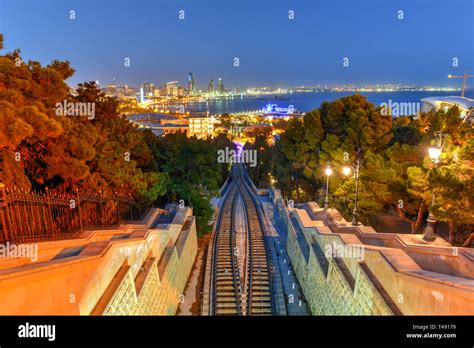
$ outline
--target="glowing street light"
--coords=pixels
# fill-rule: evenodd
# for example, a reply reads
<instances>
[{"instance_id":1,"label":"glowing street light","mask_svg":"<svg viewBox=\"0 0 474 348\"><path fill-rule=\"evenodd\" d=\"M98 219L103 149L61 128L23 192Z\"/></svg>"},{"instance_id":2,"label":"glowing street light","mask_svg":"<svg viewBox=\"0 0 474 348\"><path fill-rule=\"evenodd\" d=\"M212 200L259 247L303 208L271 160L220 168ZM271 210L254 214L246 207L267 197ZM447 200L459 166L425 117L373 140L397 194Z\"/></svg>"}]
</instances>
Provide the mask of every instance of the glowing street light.
<instances>
[{"instance_id":1,"label":"glowing street light","mask_svg":"<svg viewBox=\"0 0 474 348\"><path fill-rule=\"evenodd\" d=\"M325 173L327 177L326 190L326 195L324 205L324 209L327 210L329 206L329 177L332 175L333 171L331 167L331 162L327 160L326 165Z\"/></svg>"},{"instance_id":2,"label":"glowing street light","mask_svg":"<svg viewBox=\"0 0 474 348\"><path fill-rule=\"evenodd\" d=\"M430 147L429 150L429 156L433 163L438 164L439 162L442 149L440 147L436 146L434 147Z\"/></svg>"},{"instance_id":3,"label":"glowing street light","mask_svg":"<svg viewBox=\"0 0 474 348\"><path fill-rule=\"evenodd\" d=\"M331 167L331 162L329 161L326 162L327 166L325 170L325 174L328 176L332 175L333 171Z\"/></svg>"},{"instance_id":4,"label":"glowing street light","mask_svg":"<svg viewBox=\"0 0 474 348\"><path fill-rule=\"evenodd\" d=\"M441 164L440 158L444 143L444 139L446 135L440 132L436 132L435 135L436 145L429 148L428 153L431 160L437 168ZM426 241L432 241L436 239L435 231L436 219L433 213L432 214L433 207L435 203L435 194L433 189L432 191L432 200L429 214L427 220L427 225L425 229L423 239Z\"/></svg>"},{"instance_id":5,"label":"glowing street light","mask_svg":"<svg viewBox=\"0 0 474 348\"><path fill-rule=\"evenodd\" d=\"M347 166L344 166L343 169L343 173L345 176L349 176L351 172L351 167Z\"/></svg>"},{"instance_id":6,"label":"glowing street light","mask_svg":"<svg viewBox=\"0 0 474 348\"><path fill-rule=\"evenodd\" d=\"M354 173L354 177L356 180L355 194L355 198L354 207L352 215L352 223L350 223L354 226L358 225L357 215L358 213L357 208L359 189L359 177L360 169L362 162L360 158L360 155L358 154L356 159L353 163L352 165L347 165L343 167L342 173L347 177L351 174L352 170Z\"/></svg>"}]
</instances>

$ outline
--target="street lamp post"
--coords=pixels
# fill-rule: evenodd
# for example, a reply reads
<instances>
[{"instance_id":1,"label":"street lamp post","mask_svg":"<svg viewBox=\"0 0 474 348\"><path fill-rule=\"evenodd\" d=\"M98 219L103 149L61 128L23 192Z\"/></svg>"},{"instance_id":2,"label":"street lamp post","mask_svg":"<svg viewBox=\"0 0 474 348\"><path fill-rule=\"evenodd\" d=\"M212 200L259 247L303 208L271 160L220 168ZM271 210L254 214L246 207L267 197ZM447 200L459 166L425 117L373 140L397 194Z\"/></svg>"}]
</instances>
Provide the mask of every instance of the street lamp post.
<instances>
[{"instance_id":1,"label":"street lamp post","mask_svg":"<svg viewBox=\"0 0 474 348\"><path fill-rule=\"evenodd\" d=\"M432 199L429 214L427 220L427 225L425 229L423 239L426 241L432 241L436 239L435 230L435 226L437 221L432 211L435 203L435 194L433 189L432 192ZM436 167L440 167L440 156L442 151L443 145L443 138L446 136L440 132L435 132L436 142L435 146L429 148L429 157Z\"/></svg>"},{"instance_id":2,"label":"street lamp post","mask_svg":"<svg viewBox=\"0 0 474 348\"><path fill-rule=\"evenodd\" d=\"M324 208L326 211L329 207L329 178L331 174L332 176L333 171L331 167L331 162L327 160L326 165L325 173L327 177L326 188L326 195L324 204Z\"/></svg>"},{"instance_id":3,"label":"street lamp post","mask_svg":"<svg viewBox=\"0 0 474 348\"><path fill-rule=\"evenodd\" d=\"M358 202L359 186L359 179L360 169L362 162L359 155L356 159L351 166L347 165L343 167L343 174L348 177L352 170L353 171L355 180L356 180L355 197L354 207L352 215L352 223L350 223L354 226L358 225L357 213L358 215L357 206Z\"/></svg>"}]
</instances>

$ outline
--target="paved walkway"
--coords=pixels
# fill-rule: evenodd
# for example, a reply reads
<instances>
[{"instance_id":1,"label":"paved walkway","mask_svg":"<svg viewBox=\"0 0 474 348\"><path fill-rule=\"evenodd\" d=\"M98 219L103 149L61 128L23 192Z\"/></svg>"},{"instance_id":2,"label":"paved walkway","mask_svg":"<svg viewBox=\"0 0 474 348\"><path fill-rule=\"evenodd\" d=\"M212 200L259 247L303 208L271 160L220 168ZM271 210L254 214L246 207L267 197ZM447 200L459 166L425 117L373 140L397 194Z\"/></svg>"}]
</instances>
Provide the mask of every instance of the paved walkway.
<instances>
[{"instance_id":1,"label":"paved walkway","mask_svg":"<svg viewBox=\"0 0 474 348\"><path fill-rule=\"evenodd\" d=\"M278 212L273 205L267 196L265 197L259 197L262 203L263 209L266 217L269 222L270 236L277 254L278 266L280 271L281 281L283 285L283 289L286 305L287 315L310 315L303 293L294 274L289 257L286 250L287 231L284 227Z\"/></svg>"}]
</instances>

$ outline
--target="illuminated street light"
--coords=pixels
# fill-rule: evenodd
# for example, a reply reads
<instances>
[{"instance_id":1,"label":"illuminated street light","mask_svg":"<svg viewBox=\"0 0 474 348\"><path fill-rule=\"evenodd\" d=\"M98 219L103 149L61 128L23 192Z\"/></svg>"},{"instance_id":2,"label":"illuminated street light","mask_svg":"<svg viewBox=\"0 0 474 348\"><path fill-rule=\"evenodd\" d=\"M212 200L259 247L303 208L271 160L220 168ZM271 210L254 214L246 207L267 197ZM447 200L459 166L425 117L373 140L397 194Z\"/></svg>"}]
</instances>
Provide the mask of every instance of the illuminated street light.
<instances>
[{"instance_id":1,"label":"illuminated street light","mask_svg":"<svg viewBox=\"0 0 474 348\"><path fill-rule=\"evenodd\" d=\"M324 205L324 209L327 210L329 206L329 177L332 175L333 171L331 167L331 162L327 160L326 165L325 173L327 177L326 190L326 195Z\"/></svg>"},{"instance_id":2,"label":"illuminated street light","mask_svg":"<svg viewBox=\"0 0 474 348\"><path fill-rule=\"evenodd\" d=\"M358 225L357 213L358 214L357 208L359 189L359 177L360 169L362 162L360 158L360 155L358 154L356 159L353 164L349 166L349 165L344 166L342 171L345 176L348 177L351 173L352 170L354 173L354 177L356 181L355 194L355 198L354 207L352 215L352 223L350 223L354 226Z\"/></svg>"},{"instance_id":3,"label":"illuminated street light","mask_svg":"<svg viewBox=\"0 0 474 348\"><path fill-rule=\"evenodd\" d=\"M436 143L435 146L430 147L428 151L430 159L437 168L441 164L440 158L444 143L444 139L446 135L436 131L435 136ZM435 231L436 219L433 213L432 214L433 207L435 203L435 194L433 189L432 191L432 200L429 214L427 220L427 225L425 229L423 239L426 241L432 241L436 239Z\"/></svg>"},{"instance_id":4,"label":"illuminated street light","mask_svg":"<svg viewBox=\"0 0 474 348\"><path fill-rule=\"evenodd\" d=\"M327 163L327 166L325 170L325 174L328 176L332 175L333 171L331 167L331 163L329 160Z\"/></svg>"},{"instance_id":5,"label":"illuminated street light","mask_svg":"<svg viewBox=\"0 0 474 348\"><path fill-rule=\"evenodd\" d=\"M442 150L440 147L434 146L436 147L430 147L429 150L429 156L433 163L437 164L438 162L439 164L440 155Z\"/></svg>"},{"instance_id":6,"label":"illuminated street light","mask_svg":"<svg viewBox=\"0 0 474 348\"><path fill-rule=\"evenodd\" d=\"M351 167L347 166L344 166L343 169L343 173L345 176L349 176L351 172Z\"/></svg>"}]
</instances>

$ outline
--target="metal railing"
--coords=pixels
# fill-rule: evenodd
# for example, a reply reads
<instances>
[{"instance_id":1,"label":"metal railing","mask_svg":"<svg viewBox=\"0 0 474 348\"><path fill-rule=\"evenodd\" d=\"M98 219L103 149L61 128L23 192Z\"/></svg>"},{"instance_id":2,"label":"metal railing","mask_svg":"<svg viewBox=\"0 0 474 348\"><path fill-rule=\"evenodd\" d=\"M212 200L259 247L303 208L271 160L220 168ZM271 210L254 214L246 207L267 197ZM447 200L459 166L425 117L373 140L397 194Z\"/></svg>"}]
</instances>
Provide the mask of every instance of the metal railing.
<instances>
[{"instance_id":1,"label":"metal railing","mask_svg":"<svg viewBox=\"0 0 474 348\"><path fill-rule=\"evenodd\" d=\"M47 191L41 193L21 190L16 188L7 189L0 182L0 245L8 242L16 244L74 238L78 236L80 232L87 229L109 227L118 225L121 221L130 220L140 220L148 207L139 204L129 197L118 195L108 195L88 192L72 194L67 193L53 194Z\"/></svg>"}]
</instances>

